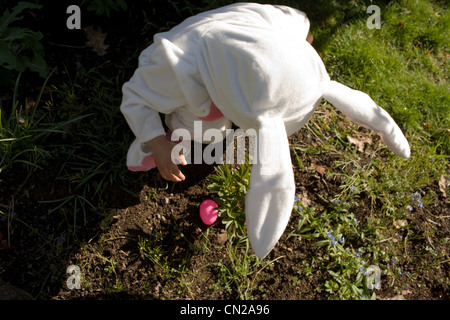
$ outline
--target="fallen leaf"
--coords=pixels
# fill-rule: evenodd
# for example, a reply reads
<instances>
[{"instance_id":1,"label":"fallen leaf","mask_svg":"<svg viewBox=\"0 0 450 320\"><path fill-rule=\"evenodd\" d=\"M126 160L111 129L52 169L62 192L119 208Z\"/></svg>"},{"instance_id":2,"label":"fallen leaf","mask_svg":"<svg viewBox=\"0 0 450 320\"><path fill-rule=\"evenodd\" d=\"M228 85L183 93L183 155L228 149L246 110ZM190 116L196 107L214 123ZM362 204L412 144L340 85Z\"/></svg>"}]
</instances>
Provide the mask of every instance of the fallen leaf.
<instances>
[{"instance_id":1,"label":"fallen leaf","mask_svg":"<svg viewBox=\"0 0 450 320\"><path fill-rule=\"evenodd\" d=\"M306 191L301 194L299 194L300 201L301 205L305 208L308 208L310 206L311 202L311 201L308 197L308 195Z\"/></svg>"},{"instance_id":2,"label":"fallen leaf","mask_svg":"<svg viewBox=\"0 0 450 320\"><path fill-rule=\"evenodd\" d=\"M406 227L408 224L409 223L405 220L395 220L393 224L396 229L398 229Z\"/></svg>"},{"instance_id":3,"label":"fallen leaf","mask_svg":"<svg viewBox=\"0 0 450 320\"><path fill-rule=\"evenodd\" d=\"M323 175L325 172L325 168L322 166L318 165L314 163L311 163L311 167L315 169L319 174Z\"/></svg>"},{"instance_id":4,"label":"fallen leaf","mask_svg":"<svg viewBox=\"0 0 450 320\"><path fill-rule=\"evenodd\" d=\"M9 247L8 242L7 240L3 240L3 235L0 231L0 250L8 249Z\"/></svg>"},{"instance_id":5,"label":"fallen leaf","mask_svg":"<svg viewBox=\"0 0 450 320\"><path fill-rule=\"evenodd\" d=\"M32 98L28 98L26 104L27 113L28 112L30 112L33 107L34 107L36 103L35 102Z\"/></svg>"},{"instance_id":6,"label":"fallen leaf","mask_svg":"<svg viewBox=\"0 0 450 320\"><path fill-rule=\"evenodd\" d=\"M446 189L450 186L450 177L442 175L439 180L439 189L443 194L444 197L447 197Z\"/></svg>"},{"instance_id":7,"label":"fallen leaf","mask_svg":"<svg viewBox=\"0 0 450 320\"><path fill-rule=\"evenodd\" d=\"M9 246L7 240L1 240L0 243L0 250L4 250L9 248Z\"/></svg>"},{"instance_id":8,"label":"fallen leaf","mask_svg":"<svg viewBox=\"0 0 450 320\"><path fill-rule=\"evenodd\" d=\"M224 245L227 242L228 238L228 234L224 229L224 231L218 234L215 239L216 243L220 245Z\"/></svg>"},{"instance_id":9,"label":"fallen leaf","mask_svg":"<svg viewBox=\"0 0 450 320\"><path fill-rule=\"evenodd\" d=\"M402 295L404 296L408 294L409 294L413 293L409 290L402 290Z\"/></svg>"},{"instance_id":10,"label":"fallen leaf","mask_svg":"<svg viewBox=\"0 0 450 320\"><path fill-rule=\"evenodd\" d=\"M109 46L104 44L105 39L107 35L107 33L102 33L102 31L100 27L98 27L88 26L84 28L85 33L88 40L86 43L87 46L91 47L93 51L97 53L97 55L102 56L106 54L106 50L107 50Z\"/></svg>"},{"instance_id":11,"label":"fallen leaf","mask_svg":"<svg viewBox=\"0 0 450 320\"><path fill-rule=\"evenodd\" d=\"M432 129L433 125L430 123L427 122L423 123L424 128L427 130L428 130Z\"/></svg>"},{"instance_id":12,"label":"fallen leaf","mask_svg":"<svg viewBox=\"0 0 450 320\"><path fill-rule=\"evenodd\" d=\"M355 145L360 152L364 152L364 149L365 143L372 144L372 139L369 137L368 136L364 137L355 138L349 135L347 135L347 140L348 138L349 143Z\"/></svg>"}]
</instances>

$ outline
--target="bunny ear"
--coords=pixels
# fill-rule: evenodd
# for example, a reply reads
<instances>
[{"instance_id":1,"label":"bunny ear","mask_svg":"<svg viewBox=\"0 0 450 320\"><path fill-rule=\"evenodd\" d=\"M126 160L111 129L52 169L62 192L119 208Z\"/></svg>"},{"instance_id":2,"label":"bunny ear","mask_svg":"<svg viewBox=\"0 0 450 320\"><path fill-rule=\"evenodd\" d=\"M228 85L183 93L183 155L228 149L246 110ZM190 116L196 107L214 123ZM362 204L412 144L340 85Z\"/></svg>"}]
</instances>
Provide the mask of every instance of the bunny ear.
<instances>
[{"instance_id":1,"label":"bunny ear","mask_svg":"<svg viewBox=\"0 0 450 320\"><path fill-rule=\"evenodd\" d=\"M408 142L403 134L401 130L392 118L384 109L379 106L366 94L360 91L352 89L335 81L329 81L324 90L323 97L335 106L338 110L342 112L352 121L366 128L379 132L381 137L387 146L398 156L408 159L410 156L410 148Z\"/></svg>"},{"instance_id":2,"label":"bunny ear","mask_svg":"<svg viewBox=\"0 0 450 320\"><path fill-rule=\"evenodd\" d=\"M291 215L295 193L295 186L288 140L283 119L279 118L259 118L260 128L257 134L257 158L252 165L252 169L250 177L250 188L246 195L246 213L247 231L250 243L256 255L262 259L273 249L284 231Z\"/></svg>"}]
</instances>

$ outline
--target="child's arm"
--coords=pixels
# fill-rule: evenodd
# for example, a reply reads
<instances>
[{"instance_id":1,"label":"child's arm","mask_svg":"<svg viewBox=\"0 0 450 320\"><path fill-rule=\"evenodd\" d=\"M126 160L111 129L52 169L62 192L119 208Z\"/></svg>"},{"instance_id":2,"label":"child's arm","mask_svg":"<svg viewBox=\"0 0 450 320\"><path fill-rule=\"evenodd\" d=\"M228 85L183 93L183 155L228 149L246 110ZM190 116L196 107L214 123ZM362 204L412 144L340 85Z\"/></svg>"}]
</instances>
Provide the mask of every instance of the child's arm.
<instances>
[{"instance_id":1,"label":"child's arm","mask_svg":"<svg viewBox=\"0 0 450 320\"><path fill-rule=\"evenodd\" d=\"M161 120L160 114L170 114L180 107L188 104L177 78L171 61L168 56L163 45L160 41L153 44L141 53L139 60L139 66L130 80L125 83L122 88L123 96L120 109L135 136L139 151L128 153L127 162L128 167L144 168L135 171L145 171L148 166L145 159L151 154L154 162L164 179L171 181L181 181L186 179L171 158L171 151L174 144L164 138L166 133ZM187 161L180 157L178 163L183 164Z\"/></svg>"}]
</instances>

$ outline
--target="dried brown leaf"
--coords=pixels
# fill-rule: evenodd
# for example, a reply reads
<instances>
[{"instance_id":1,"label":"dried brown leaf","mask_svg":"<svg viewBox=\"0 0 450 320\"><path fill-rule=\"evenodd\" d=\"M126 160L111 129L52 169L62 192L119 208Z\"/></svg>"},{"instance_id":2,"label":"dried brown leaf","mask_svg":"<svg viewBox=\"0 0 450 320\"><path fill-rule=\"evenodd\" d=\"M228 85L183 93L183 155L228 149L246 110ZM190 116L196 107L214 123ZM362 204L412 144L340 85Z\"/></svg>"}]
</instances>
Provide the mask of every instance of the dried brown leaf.
<instances>
[{"instance_id":1,"label":"dried brown leaf","mask_svg":"<svg viewBox=\"0 0 450 320\"><path fill-rule=\"evenodd\" d=\"M409 290L402 290L402 296L404 296L408 294L412 294L413 293Z\"/></svg>"},{"instance_id":2,"label":"dried brown leaf","mask_svg":"<svg viewBox=\"0 0 450 320\"><path fill-rule=\"evenodd\" d=\"M311 201L308 197L308 195L306 191L305 191L298 195L299 199L300 197L300 202L302 206L302 207L307 208L311 205Z\"/></svg>"},{"instance_id":3,"label":"dried brown leaf","mask_svg":"<svg viewBox=\"0 0 450 320\"><path fill-rule=\"evenodd\" d=\"M9 248L9 246L8 241L3 239L3 235L0 231L0 250L4 250Z\"/></svg>"},{"instance_id":4,"label":"dried brown leaf","mask_svg":"<svg viewBox=\"0 0 450 320\"><path fill-rule=\"evenodd\" d=\"M405 228L408 224L407 220L395 220L393 224L396 229Z\"/></svg>"},{"instance_id":5,"label":"dried brown leaf","mask_svg":"<svg viewBox=\"0 0 450 320\"><path fill-rule=\"evenodd\" d=\"M447 197L447 192L446 194L447 189L450 185L450 177L442 175L439 180L439 189L443 194L444 197Z\"/></svg>"},{"instance_id":6,"label":"dried brown leaf","mask_svg":"<svg viewBox=\"0 0 450 320\"><path fill-rule=\"evenodd\" d=\"M370 144L368 145L372 144L372 140L371 138L367 136L363 137L362 136L355 138L349 135L348 134L347 138L350 144L352 144L356 146L359 152L364 152L364 148L366 143Z\"/></svg>"},{"instance_id":7,"label":"dried brown leaf","mask_svg":"<svg viewBox=\"0 0 450 320\"><path fill-rule=\"evenodd\" d=\"M88 42L87 40L86 45L90 47L91 47L93 51L97 53L97 55L101 56L105 55L107 50L109 46L104 43L105 39L106 39L107 33L102 33L102 31L100 27L88 26L84 28Z\"/></svg>"},{"instance_id":8,"label":"dried brown leaf","mask_svg":"<svg viewBox=\"0 0 450 320\"><path fill-rule=\"evenodd\" d=\"M315 169L319 174L324 175L325 171L325 168L323 166L315 164L316 163L311 163L311 167Z\"/></svg>"}]
</instances>

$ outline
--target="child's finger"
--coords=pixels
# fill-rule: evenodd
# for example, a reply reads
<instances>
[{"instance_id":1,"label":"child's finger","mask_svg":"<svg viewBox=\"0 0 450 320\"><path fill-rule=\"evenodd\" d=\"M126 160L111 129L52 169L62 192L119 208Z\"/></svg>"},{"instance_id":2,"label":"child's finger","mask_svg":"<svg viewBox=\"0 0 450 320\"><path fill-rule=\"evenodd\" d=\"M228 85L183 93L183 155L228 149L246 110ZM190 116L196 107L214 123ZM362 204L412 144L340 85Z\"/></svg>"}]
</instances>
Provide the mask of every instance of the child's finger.
<instances>
[{"instance_id":1,"label":"child's finger","mask_svg":"<svg viewBox=\"0 0 450 320\"><path fill-rule=\"evenodd\" d=\"M172 168L171 169L172 177L173 177L177 180L175 181L181 181L185 180L185 176L184 175L178 167L179 166L174 165L170 167Z\"/></svg>"},{"instance_id":2,"label":"child's finger","mask_svg":"<svg viewBox=\"0 0 450 320\"><path fill-rule=\"evenodd\" d=\"M187 162L183 154L180 154L179 156L179 160L181 165L187 165Z\"/></svg>"},{"instance_id":3,"label":"child's finger","mask_svg":"<svg viewBox=\"0 0 450 320\"><path fill-rule=\"evenodd\" d=\"M178 169L177 165L173 164L165 168L162 174L163 178L167 180L172 181L179 182L185 180L185 177L182 172Z\"/></svg>"},{"instance_id":4,"label":"child's finger","mask_svg":"<svg viewBox=\"0 0 450 320\"><path fill-rule=\"evenodd\" d=\"M170 181L174 181L175 182L179 181L177 177L176 179L175 175L174 177L171 171L168 167L165 167L160 169L158 168L161 175L163 179Z\"/></svg>"}]
</instances>

